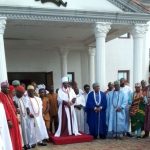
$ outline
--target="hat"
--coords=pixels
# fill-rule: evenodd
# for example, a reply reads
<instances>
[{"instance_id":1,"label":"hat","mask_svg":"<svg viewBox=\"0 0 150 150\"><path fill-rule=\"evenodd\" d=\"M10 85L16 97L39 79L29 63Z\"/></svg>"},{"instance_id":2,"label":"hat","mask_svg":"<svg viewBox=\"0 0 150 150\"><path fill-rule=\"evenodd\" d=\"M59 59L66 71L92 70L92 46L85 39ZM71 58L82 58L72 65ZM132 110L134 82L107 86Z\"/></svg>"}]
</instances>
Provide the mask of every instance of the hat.
<instances>
[{"instance_id":1,"label":"hat","mask_svg":"<svg viewBox=\"0 0 150 150\"><path fill-rule=\"evenodd\" d=\"M114 85L119 85L119 81L114 81Z\"/></svg>"},{"instance_id":2,"label":"hat","mask_svg":"<svg viewBox=\"0 0 150 150\"><path fill-rule=\"evenodd\" d=\"M111 83L110 81L108 84L109 87L109 85L113 85L112 81Z\"/></svg>"},{"instance_id":3,"label":"hat","mask_svg":"<svg viewBox=\"0 0 150 150\"><path fill-rule=\"evenodd\" d=\"M22 86L18 86L16 89L16 91L23 92L25 92L25 88Z\"/></svg>"},{"instance_id":4,"label":"hat","mask_svg":"<svg viewBox=\"0 0 150 150\"><path fill-rule=\"evenodd\" d=\"M13 82L12 80L12 85L15 86L19 86L20 85L20 81L18 80L14 80Z\"/></svg>"},{"instance_id":5,"label":"hat","mask_svg":"<svg viewBox=\"0 0 150 150\"><path fill-rule=\"evenodd\" d=\"M43 84L41 84L36 87L40 90L41 89L46 89L46 86Z\"/></svg>"},{"instance_id":6,"label":"hat","mask_svg":"<svg viewBox=\"0 0 150 150\"><path fill-rule=\"evenodd\" d=\"M70 82L68 80L68 78L69 77L66 76L62 77L62 83L66 82Z\"/></svg>"},{"instance_id":7,"label":"hat","mask_svg":"<svg viewBox=\"0 0 150 150\"><path fill-rule=\"evenodd\" d=\"M1 87L8 86L9 86L9 84L7 80L3 82L1 82Z\"/></svg>"},{"instance_id":8,"label":"hat","mask_svg":"<svg viewBox=\"0 0 150 150\"><path fill-rule=\"evenodd\" d=\"M13 92L15 89L13 85L9 85L9 88L10 92Z\"/></svg>"},{"instance_id":9,"label":"hat","mask_svg":"<svg viewBox=\"0 0 150 150\"><path fill-rule=\"evenodd\" d=\"M141 87L141 84L139 83L135 83L135 87Z\"/></svg>"},{"instance_id":10,"label":"hat","mask_svg":"<svg viewBox=\"0 0 150 150\"><path fill-rule=\"evenodd\" d=\"M121 78L120 81L125 81L125 78Z\"/></svg>"},{"instance_id":11,"label":"hat","mask_svg":"<svg viewBox=\"0 0 150 150\"><path fill-rule=\"evenodd\" d=\"M28 84L27 90L35 90L34 87L35 86L29 85Z\"/></svg>"}]
</instances>

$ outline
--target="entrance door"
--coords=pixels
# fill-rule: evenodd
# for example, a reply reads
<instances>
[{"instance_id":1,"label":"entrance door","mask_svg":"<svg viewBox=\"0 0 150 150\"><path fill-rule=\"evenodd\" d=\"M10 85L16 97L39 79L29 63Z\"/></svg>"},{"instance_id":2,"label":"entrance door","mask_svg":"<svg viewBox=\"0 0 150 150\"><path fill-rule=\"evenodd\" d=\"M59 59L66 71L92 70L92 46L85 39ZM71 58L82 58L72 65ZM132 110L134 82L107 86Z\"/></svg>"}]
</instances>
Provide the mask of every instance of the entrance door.
<instances>
[{"instance_id":1,"label":"entrance door","mask_svg":"<svg viewBox=\"0 0 150 150\"><path fill-rule=\"evenodd\" d=\"M53 85L53 72L50 72L46 73L46 83L47 87L51 87L49 86Z\"/></svg>"}]
</instances>

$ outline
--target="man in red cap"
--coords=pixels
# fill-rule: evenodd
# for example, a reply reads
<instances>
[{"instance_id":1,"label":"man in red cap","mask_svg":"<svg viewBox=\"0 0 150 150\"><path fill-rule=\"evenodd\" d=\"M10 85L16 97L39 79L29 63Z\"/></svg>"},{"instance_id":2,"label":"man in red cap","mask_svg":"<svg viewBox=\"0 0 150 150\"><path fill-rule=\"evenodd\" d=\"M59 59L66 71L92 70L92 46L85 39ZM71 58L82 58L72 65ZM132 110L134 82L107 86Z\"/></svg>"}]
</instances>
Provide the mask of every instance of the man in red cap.
<instances>
[{"instance_id":1,"label":"man in red cap","mask_svg":"<svg viewBox=\"0 0 150 150\"><path fill-rule=\"evenodd\" d=\"M1 85L0 100L2 103L4 107L6 114L7 121L10 133L13 149L14 150L22 150L22 145L20 133L19 128L19 124L16 113L16 110L14 106L13 101L10 97L9 94L9 85L7 81L3 82L2 81Z\"/></svg>"},{"instance_id":2,"label":"man in red cap","mask_svg":"<svg viewBox=\"0 0 150 150\"><path fill-rule=\"evenodd\" d=\"M24 96L25 90L26 89L22 86L17 86L16 89L16 96L13 97L14 100L18 107L20 113L19 115L21 126L21 130L24 146L24 148L25 150L30 148L29 144L30 128L28 121L28 118L26 108L26 101Z\"/></svg>"}]
</instances>

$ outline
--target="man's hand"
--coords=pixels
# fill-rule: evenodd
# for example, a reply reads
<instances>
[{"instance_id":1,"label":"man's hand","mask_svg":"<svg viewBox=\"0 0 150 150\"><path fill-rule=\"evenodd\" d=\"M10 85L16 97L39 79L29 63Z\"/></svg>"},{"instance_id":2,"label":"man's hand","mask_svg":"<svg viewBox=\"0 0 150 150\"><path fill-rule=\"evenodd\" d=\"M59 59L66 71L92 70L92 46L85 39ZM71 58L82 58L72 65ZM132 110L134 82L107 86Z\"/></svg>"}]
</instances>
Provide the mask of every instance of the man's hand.
<instances>
[{"instance_id":1,"label":"man's hand","mask_svg":"<svg viewBox=\"0 0 150 150\"><path fill-rule=\"evenodd\" d=\"M32 114L28 115L31 117L29 118L34 118L34 115Z\"/></svg>"},{"instance_id":2,"label":"man's hand","mask_svg":"<svg viewBox=\"0 0 150 150\"><path fill-rule=\"evenodd\" d=\"M20 114L20 110L21 109L17 108L17 114Z\"/></svg>"},{"instance_id":3,"label":"man's hand","mask_svg":"<svg viewBox=\"0 0 150 150\"><path fill-rule=\"evenodd\" d=\"M11 128L13 127L12 121L8 121L7 124L8 122L8 127Z\"/></svg>"},{"instance_id":4,"label":"man's hand","mask_svg":"<svg viewBox=\"0 0 150 150\"><path fill-rule=\"evenodd\" d=\"M115 110L118 112L121 112L122 110L123 109L119 107Z\"/></svg>"},{"instance_id":5,"label":"man's hand","mask_svg":"<svg viewBox=\"0 0 150 150\"><path fill-rule=\"evenodd\" d=\"M75 105L74 107L78 109L78 110L82 110L80 109L82 108L81 105Z\"/></svg>"},{"instance_id":6,"label":"man's hand","mask_svg":"<svg viewBox=\"0 0 150 150\"><path fill-rule=\"evenodd\" d=\"M73 105L75 103L76 99L77 98L73 98L72 101Z\"/></svg>"}]
</instances>

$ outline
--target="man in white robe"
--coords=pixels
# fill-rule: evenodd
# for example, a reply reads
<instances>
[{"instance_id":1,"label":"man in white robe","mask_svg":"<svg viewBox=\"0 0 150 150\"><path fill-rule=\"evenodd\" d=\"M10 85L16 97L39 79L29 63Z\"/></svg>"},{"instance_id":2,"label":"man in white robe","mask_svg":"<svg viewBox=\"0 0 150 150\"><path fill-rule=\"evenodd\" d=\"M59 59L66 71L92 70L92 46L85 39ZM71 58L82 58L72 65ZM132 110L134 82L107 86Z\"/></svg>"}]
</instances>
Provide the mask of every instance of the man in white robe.
<instances>
[{"instance_id":1,"label":"man in white robe","mask_svg":"<svg viewBox=\"0 0 150 150\"><path fill-rule=\"evenodd\" d=\"M5 111L2 103L0 101L0 150L13 150L12 145L12 144L9 131L7 122L6 117Z\"/></svg>"},{"instance_id":2,"label":"man in white robe","mask_svg":"<svg viewBox=\"0 0 150 150\"><path fill-rule=\"evenodd\" d=\"M107 103L106 116L106 124L108 128L109 119L110 113L110 104L111 98L111 94L114 89L114 86L112 82L109 82L108 84L108 88L106 92L105 91L106 95ZM109 138L109 135L108 136Z\"/></svg>"},{"instance_id":3,"label":"man in white robe","mask_svg":"<svg viewBox=\"0 0 150 150\"><path fill-rule=\"evenodd\" d=\"M34 96L35 90L34 92L34 87L31 85L29 85L27 89L28 95L27 97L26 95L26 100L27 102L26 107L28 111L27 110L28 114L28 117L30 121L31 135L29 140L29 144L32 145L34 145L33 147L35 147L36 142L37 144L42 146L46 146L46 143L43 142L44 139L48 139L49 138L48 135L44 120L42 114L42 102L41 98Z\"/></svg>"},{"instance_id":4,"label":"man in white robe","mask_svg":"<svg viewBox=\"0 0 150 150\"><path fill-rule=\"evenodd\" d=\"M73 89L69 86L68 81L68 77L63 77L62 80L62 88L59 89L58 94L58 100L59 106L58 113L59 123L58 128L55 134L56 137L59 137L65 135L65 136L74 135L80 135L80 133L78 131L78 127L77 122L76 115L74 107L74 104L76 100L76 94L75 94Z\"/></svg>"},{"instance_id":5,"label":"man in white robe","mask_svg":"<svg viewBox=\"0 0 150 150\"><path fill-rule=\"evenodd\" d=\"M84 132L84 123L85 125L84 121L85 121L84 115L85 101L83 94L80 93L78 87L74 87L74 91L76 95L76 101L74 106L75 108L77 119L78 127L79 131Z\"/></svg>"},{"instance_id":6,"label":"man in white robe","mask_svg":"<svg viewBox=\"0 0 150 150\"><path fill-rule=\"evenodd\" d=\"M127 85L125 84L126 82L127 81L123 78L121 78L120 81L120 89L123 93L124 91L126 102L127 100L127 106L125 108L125 116L126 114L125 123L125 132L128 137L132 137L131 132L131 121L129 113L130 108L132 103L132 98L131 100L132 95L132 91L133 92L131 88Z\"/></svg>"},{"instance_id":7,"label":"man in white robe","mask_svg":"<svg viewBox=\"0 0 150 150\"><path fill-rule=\"evenodd\" d=\"M120 86L118 81L115 81L114 84L115 89L109 93L109 96L110 100L109 98L110 105L109 110L110 108L109 115L108 130L108 134L114 136L112 137L121 138L123 134L125 131L125 117L126 117L125 113L125 109L127 105L127 101L125 97L125 94L120 90Z\"/></svg>"}]
</instances>

